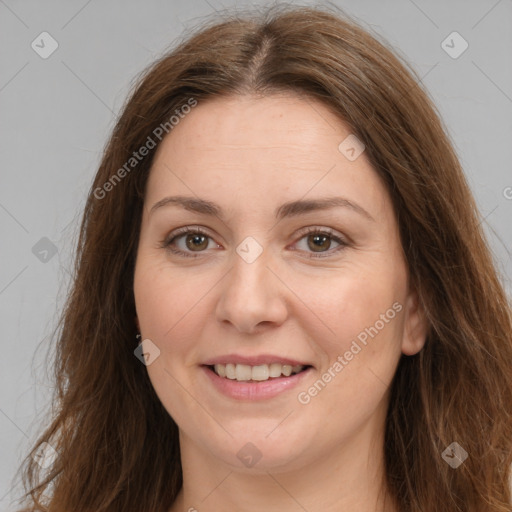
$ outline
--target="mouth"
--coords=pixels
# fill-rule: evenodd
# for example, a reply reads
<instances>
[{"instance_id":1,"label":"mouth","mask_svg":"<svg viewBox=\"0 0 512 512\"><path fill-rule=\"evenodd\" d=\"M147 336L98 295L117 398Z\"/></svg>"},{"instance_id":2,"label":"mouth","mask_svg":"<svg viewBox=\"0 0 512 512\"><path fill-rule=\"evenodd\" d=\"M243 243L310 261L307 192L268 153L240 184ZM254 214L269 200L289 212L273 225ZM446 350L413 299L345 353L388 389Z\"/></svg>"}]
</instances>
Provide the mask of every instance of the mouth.
<instances>
[{"instance_id":1,"label":"mouth","mask_svg":"<svg viewBox=\"0 0 512 512\"><path fill-rule=\"evenodd\" d=\"M260 382L276 380L302 373L311 368L311 365L293 365L276 363L253 365L228 363L226 364L204 365L208 370L214 373L219 377L224 379L241 382Z\"/></svg>"},{"instance_id":2,"label":"mouth","mask_svg":"<svg viewBox=\"0 0 512 512\"><path fill-rule=\"evenodd\" d=\"M212 358L203 362L200 366L208 384L206 394L210 389L232 399L244 401L267 400L285 393L295 387L308 381L315 370L315 368L305 360L298 360L274 354L260 354L256 355L240 354L228 354Z\"/></svg>"},{"instance_id":3,"label":"mouth","mask_svg":"<svg viewBox=\"0 0 512 512\"><path fill-rule=\"evenodd\" d=\"M268 400L282 394L307 381L314 370L313 366L298 364L293 365L277 363L251 365L232 363L217 363L213 364L202 364L201 368L208 382L212 385L205 389L211 388L220 394L236 400L246 402Z\"/></svg>"}]
</instances>

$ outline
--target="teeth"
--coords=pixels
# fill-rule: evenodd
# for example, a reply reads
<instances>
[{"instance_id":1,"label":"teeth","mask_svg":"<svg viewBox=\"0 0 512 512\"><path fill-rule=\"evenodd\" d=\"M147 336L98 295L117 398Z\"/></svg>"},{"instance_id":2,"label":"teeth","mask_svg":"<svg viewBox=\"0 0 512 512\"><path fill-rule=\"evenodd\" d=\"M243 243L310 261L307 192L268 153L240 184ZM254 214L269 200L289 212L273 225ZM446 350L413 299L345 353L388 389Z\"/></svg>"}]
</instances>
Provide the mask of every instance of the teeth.
<instances>
[{"instance_id":1,"label":"teeth","mask_svg":"<svg viewBox=\"0 0 512 512\"><path fill-rule=\"evenodd\" d=\"M262 365L254 366L251 371L251 376L252 380L261 381L268 380L269 376L269 366L265 364Z\"/></svg>"},{"instance_id":2,"label":"teeth","mask_svg":"<svg viewBox=\"0 0 512 512\"><path fill-rule=\"evenodd\" d=\"M226 378L231 379L236 379L236 375L235 366L234 364L227 364L225 367Z\"/></svg>"},{"instance_id":3,"label":"teeth","mask_svg":"<svg viewBox=\"0 0 512 512\"><path fill-rule=\"evenodd\" d=\"M226 377L226 366L224 365L215 365L215 371L218 375L222 377Z\"/></svg>"},{"instance_id":4,"label":"teeth","mask_svg":"<svg viewBox=\"0 0 512 512\"><path fill-rule=\"evenodd\" d=\"M292 366L290 365L283 365L282 368L282 373L286 376L290 376L292 372Z\"/></svg>"},{"instance_id":5,"label":"teeth","mask_svg":"<svg viewBox=\"0 0 512 512\"><path fill-rule=\"evenodd\" d=\"M278 363L273 363L269 365L269 371L270 377L280 377L281 375L282 365Z\"/></svg>"},{"instance_id":6,"label":"teeth","mask_svg":"<svg viewBox=\"0 0 512 512\"><path fill-rule=\"evenodd\" d=\"M252 370L250 366L241 364L236 364L235 369L236 380L240 381L251 380L252 376Z\"/></svg>"},{"instance_id":7,"label":"teeth","mask_svg":"<svg viewBox=\"0 0 512 512\"><path fill-rule=\"evenodd\" d=\"M253 366L242 364L217 364L214 366L214 370L217 375L233 380L242 381L264 381L270 378L277 378L282 376L280 375L289 376L300 372L306 367L302 365L290 366L292 365L283 365L279 363L273 363L269 365L265 364Z\"/></svg>"}]
</instances>

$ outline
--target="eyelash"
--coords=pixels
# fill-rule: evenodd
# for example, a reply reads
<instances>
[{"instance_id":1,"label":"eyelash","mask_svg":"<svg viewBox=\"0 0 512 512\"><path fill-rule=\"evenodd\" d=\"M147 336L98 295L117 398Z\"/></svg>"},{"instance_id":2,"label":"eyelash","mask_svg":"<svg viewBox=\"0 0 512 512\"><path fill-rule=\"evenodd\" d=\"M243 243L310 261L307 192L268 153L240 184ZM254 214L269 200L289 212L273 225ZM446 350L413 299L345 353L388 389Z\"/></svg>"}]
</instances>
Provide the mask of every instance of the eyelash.
<instances>
[{"instance_id":1,"label":"eyelash","mask_svg":"<svg viewBox=\"0 0 512 512\"><path fill-rule=\"evenodd\" d=\"M160 243L158 247L168 250L174 254L185 257L195 258L201 256L204 251L200 251L196 254L194 254L173 248L172 245L176 240L184 235L192 234L193 235L202 235L213 240L211 236L205 231L198 227L186 226L176 230ZM334 241L340 245L334 249L317 253L312 253L307 257L314 259L328 257L347 247L349 243L335 234L330 228L324 228L310 227L303 230L301 229L299 241L303 238L311 234L329 237Z\"/></svg>"}]
</instances>

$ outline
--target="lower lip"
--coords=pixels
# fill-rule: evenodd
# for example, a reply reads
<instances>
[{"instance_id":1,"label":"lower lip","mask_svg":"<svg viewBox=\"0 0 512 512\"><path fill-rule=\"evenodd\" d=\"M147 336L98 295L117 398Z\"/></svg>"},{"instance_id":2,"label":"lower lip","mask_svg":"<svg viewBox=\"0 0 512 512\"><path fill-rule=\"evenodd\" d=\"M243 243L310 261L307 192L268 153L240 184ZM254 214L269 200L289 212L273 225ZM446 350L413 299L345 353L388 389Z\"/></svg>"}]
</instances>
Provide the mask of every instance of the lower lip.
<instances>
[{"instance_id":1,"label":"lower lip","mask_svg":"<svg viewBox=\"0 0 512 512\"><path fill-rule=\"evenodd\" d=\"M297 374L292 375L288 377L283 377L257 382L239 381L221 377L207 366L201 366L202 369L218 391L231 398L242 400L260 400L269 399L295 387L304 379L308 376L310 372L313 368L311 367Z\"/></svg>"}]
</instances>

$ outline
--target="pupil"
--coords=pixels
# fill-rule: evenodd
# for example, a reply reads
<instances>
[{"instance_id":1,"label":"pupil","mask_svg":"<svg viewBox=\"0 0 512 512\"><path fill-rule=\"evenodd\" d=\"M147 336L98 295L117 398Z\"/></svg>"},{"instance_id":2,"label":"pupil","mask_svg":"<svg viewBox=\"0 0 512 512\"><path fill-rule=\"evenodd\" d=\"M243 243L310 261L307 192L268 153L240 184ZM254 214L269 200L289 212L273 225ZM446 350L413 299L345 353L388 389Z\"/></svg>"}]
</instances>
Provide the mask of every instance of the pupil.
<instances>
[{"instance_id":1,"label":"pupil","mask_svg":"<svg viewBox=\"0 0 512 512\"><path fill-rule=\"evenodd\" d=\"M330 244L328 243L324 246L325 242L329 240L329 236L319 235L315 235L311 238L313 238L313 246L310 246L310 248L317 252L320 252L316 249L328 249Z\"/></svg>"},{"instance_id":2,"label":"pupil","mask_svg":"<svg viewBox=\"0 0 512 512\"><path fill-rule=\"evenodd\" d=\"M192 235L188 238L187 239L187 245L189 249L201 249L205 248L205 243L206 238L204 235L196 234L197 235ZM200 242L197 245L196 242ZM202 239L202 244L201 242ZM206 244L207 246L207 241Z\"/></svg>"},{"instance_id":3,"label":"pupil","mask_svg":"<svg viewBox=\"0 0 512 512\"><path fill-rule=\"evenodd\" d=\"M195 235L191 235L187 240L187 246L191 249L201 249L205 248L205 240L207 245L206 237L203 235L197 234ZM325 244L329 240L329 236L319 235L312 236L313 242L312 246L310 243L310 248L316 251L319 249L328 249L330 244L330 243Z\"/></svg>"}]
</instances>

